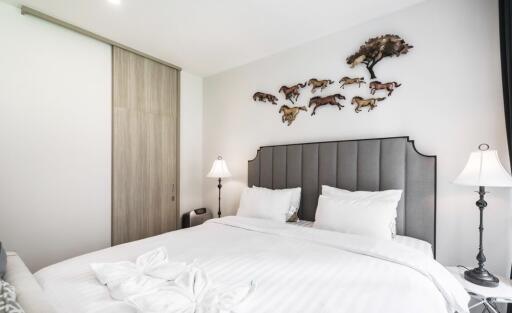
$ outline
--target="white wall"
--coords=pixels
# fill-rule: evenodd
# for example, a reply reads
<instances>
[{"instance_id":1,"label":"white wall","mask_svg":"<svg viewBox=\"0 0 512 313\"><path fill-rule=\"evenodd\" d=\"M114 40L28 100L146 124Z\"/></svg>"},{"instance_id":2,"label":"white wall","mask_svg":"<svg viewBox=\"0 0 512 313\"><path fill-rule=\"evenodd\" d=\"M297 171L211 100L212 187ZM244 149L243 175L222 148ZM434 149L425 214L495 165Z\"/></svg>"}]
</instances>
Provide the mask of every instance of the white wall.
<instances>
[{"instance_id":1,"label":"white wall","mask_svg":"<svg viewBox=\"0 0 512 313\"><path fill-rule=\"evenodd\" d=\"M20 14L19 9L0 2L0 107L0 239L8 249L17 250L33 271L64 259L110 246L111 224L111 52L110 46L46 22ZM182 213L202 206L202 135L203 79L183 71L181 77L181 110L180 201Z\"/></svg>"},{"instance_id":2,"label":"white wall","mask_svg":"<svg viewBox=\"0 0 512 313\"><path fill-rule=\"evenodd\" d=\"M111 129L111 48L107 45L29 16L22 16L17 8L0 3L0 212L0 238L8 249L16 250L33 270L66 258L110 246Z\"/></svg>"},{"instance_id":3,"label":"white wall","mask_svg":"<svg viewBox=\"0 0 512 313\"><path fill-rule=\"evenodd\" d=\"M254 158L258 146L284 143L409 135L415 141L420 152L438 155L438 259L445 264L475 264L478 235L478 214L475 205L476 195L471 188L455 186L451 182L463 167L469 154L485 141L498 150L504 164L508 167L499 59L498 1L466 0L432 0L396 13L264 59L205 79L204 138L203 176L219 152L227 160L234 177L223 184L223 212L234 214L236 210L241 189L246 185L247 160ZM381 103L372 113L364 112L356 114L349 102L340 113L334 107L321 108L314 118L303 113L290 128L281 123L277 106L252 101L251 96L256 91L268 91L276 94L279 86L303 82L312 77L337 80L343 76L369 76L364 68L350 69L345 63L345 58L356 50L368 37L386 33L398 33L415 47L408 55L382 61L376 68L378 78L383 81L396 81L404 83L391 98ZM511 227L509 196L505 190L492 189L488 197L489 206L485 213L485 241L489 268L499 273L506 273L511 243L507 234ZM206 206L216 209L216 183L203 178ZM351 87L341 91L348 99L357 94L368 95L367 88ZM301 96L300 105L305 105L310 96L307 92ZM335 84L325 94L339 90Z\"/></svg>"},{"instance_id":4,"label":"white wall","mask_svg":"<svg viewBox=\"0 0 512 313\"><path fill-rule=\"evenodd\" d=\"M180 199L181 214L203 206L202 193L203 190L202 185L203 173L202 169L203 141L203 129L202 125L203 121L203 79L182 70L181 77L181 87L180 94L181 96L180 117Z\"/></svg>"}]
</instances>

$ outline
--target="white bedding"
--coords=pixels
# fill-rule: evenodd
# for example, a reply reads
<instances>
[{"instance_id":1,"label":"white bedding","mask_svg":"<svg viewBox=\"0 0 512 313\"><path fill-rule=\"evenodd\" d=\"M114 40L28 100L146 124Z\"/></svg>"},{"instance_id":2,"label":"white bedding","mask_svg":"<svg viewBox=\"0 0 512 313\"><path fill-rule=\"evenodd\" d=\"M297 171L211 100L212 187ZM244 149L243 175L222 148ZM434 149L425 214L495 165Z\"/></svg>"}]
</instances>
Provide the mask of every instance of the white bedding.
<instances>
[{"instance_id":1,"label":"white bedding","mask_svg":"<svg viewBox=\"0 0 512 313\"><path fill-rule=\"evenodd\" d=\"M63 313L105 313L126 313L137 312L134 307L120 301L113 300L105 286L99 283L90 267L90 263L105 262L134 261L139 255L162 246L167 249L170 262L193 262L206 271L212 280L227 286L235 286L252 280L257 286L250 297L236 308L237 313L262 312L276 313L385 312L449 312L458 307L460 312L467 312L468 297L464 290L442 266L422 253L394 242L368 238L256 219L236 217L211 220L203 225L142 240L88 254L50 266L35 274L51 302Z\"/></svg>"},{"instance_id":2,"label":"white bedding","mask_svg":"<svg viewBox=\"0 0 512 313\"><path fill-rule=\"evenodd\" d=\"M397 235L395 235L393 239L394 242L401 244L413 249L417 250L431 258L433 258L433 252L431 244L425 241L417 239L412 237ZM304 227L313 227L314 222L302 220L298 220L297 222L287 223L293 225Z\"/></svg>"}]
</instances>

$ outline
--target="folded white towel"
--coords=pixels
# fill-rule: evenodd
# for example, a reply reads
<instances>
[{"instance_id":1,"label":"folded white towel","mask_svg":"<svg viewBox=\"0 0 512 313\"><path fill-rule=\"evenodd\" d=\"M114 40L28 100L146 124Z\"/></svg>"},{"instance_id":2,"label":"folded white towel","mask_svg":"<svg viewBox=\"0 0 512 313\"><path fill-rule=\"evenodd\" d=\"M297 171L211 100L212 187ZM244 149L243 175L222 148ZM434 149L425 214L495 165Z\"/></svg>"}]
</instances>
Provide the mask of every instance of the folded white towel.
<instances>
[{"instance_id":1,"label":"folded white towel","mask_svg":"<svg viewBox=\"0 0 512 313\"><path fill-rule=\"evenodd\" d=\"M169 262L167 252L165 248L159 248L142 255L138 257L135 263L125 261L114 263L92 263L91 267L99 281L103 284L107 286L112 297L117 300L124 300L130 296L150 291L156 288L164 286L170 281L174 280L180 274L188 268L187 264L182 262Z\"/></svg>"},{"instance_id":2,"label":"folded white towel","mask_svg":"<svg viewBox=\"0 0 512 313\"><path fill-rule=\"evenodd\" d=\"M254 284L240 286L236 286L232 288L220 288L214 286L204 271L198 268L191 268L191 270L185 272L177 278L174 285L156 289L151 292L130 297L127 302L136 307L139 312L150 313L214 313L231 312L234 307L246 299L252 292L254 288Z\"/></svg>"},{"instance_id":3,"label":"folded white towel","mask_svg":"<svg viewBox=\"0 0 512 313\"><path fill-rule=\"evenodd\" d=\"M181 262L169 262L165 248L159 248L142 255L137 258L136 262L98 263L91 264L92 269L101 283L107 286L112 297L132 305L141 313L214 313L231 312L234 307L246 299L252 292L254 288L254 283L240 286L229 287L214 286L205 271L192 264L188 265Z\"/></svg>"}]
</instances>

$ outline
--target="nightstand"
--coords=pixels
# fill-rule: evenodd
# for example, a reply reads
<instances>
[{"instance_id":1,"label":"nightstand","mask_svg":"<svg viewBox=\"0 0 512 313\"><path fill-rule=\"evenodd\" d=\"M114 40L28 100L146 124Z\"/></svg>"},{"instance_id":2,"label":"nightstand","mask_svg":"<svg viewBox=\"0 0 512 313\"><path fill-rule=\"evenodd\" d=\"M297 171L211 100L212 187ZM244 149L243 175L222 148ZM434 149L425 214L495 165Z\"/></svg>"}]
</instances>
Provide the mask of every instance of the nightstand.
<instances>
[{"instance_id":1,"label":"nightstand","mask_svg":"<svg viewBox=\"0 0 512 313\"><path fill-rule=\"evenodd\" d=\"M454 267L446 267L449 272L459 281L471 297L473 299L477 302L468 308L472 309L481 305L485 306L489 312L496 313L500 313L496 305L498 303L512 303L512 285L511 280L498 276L500 281L499 286L493 288L480 286L472 283L464 279L464 274L465 268L453 266Z\"/></svg>"}]
</instances>

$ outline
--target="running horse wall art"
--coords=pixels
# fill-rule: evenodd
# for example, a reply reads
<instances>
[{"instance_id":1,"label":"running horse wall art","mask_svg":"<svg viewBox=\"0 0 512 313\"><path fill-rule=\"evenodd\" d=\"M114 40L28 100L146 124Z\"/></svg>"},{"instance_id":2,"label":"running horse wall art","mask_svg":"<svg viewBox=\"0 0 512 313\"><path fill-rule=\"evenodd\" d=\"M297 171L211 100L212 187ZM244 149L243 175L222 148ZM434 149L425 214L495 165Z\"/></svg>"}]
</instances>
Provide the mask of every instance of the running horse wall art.
<instances>
[{"instance_id":1,"label":"running horse wall art","mask_svg":"<svg viewBox=\"0 0 512 313\"><path fill-rule=\"evenodd\" d=\"M307 107L310 107L314 105L314 108L311 114L311 115L315 115L318 108L325 105L332 105L337 106L340 111L344 105L341 105L337 100L337 99L344 100L345 98L343 95L339 94L334 94L329 96L323 97L317 96L310 99L309 106Z\"/></svg>"},{"instance_id":2,"label":"running horse wall art","mask_svg":"<svg viewBox=\"0 0 512 313\"><path fill-rule=\"evenodd\" d=\"M372 110L377 106L377 102L382 101L386 99L385 97L379 98L371 98L365 99L359 96L355 96L354 98L353 96L351 103L352 105L356 105L355 112L357 113L361 112L361 108L364 107L368 107L368 113Z\"/></svg>"},{"instance_id":3,"label":"running horse wall art","mask_svg":"<svg viewBox=\"0 0 512 313\"><path fill-rule=\"evenodd\" d=\"M282 92L285 96L286 100L290 100L293 104L294 103L293 99L295 99L295 101L297 101L299 96L300 96L300 89L306 87L306 83L302 84L301 85L300 83L289 87L284 85L279 89L280 94Z\"/></svg>"},{"instance_id":4,"label":"running horse wall art","mask_svg":"<svg viewBox=\"0 0 512 313\"><path fill-rule=\"evenodd\" d=\"M339 82L341 84L340 88L344 89L345 86L350 85L357 84L360 89L361 85L362 84L366 84L364 77L360 77L352 78L346 76L342 78L341 78Z\"/></svg>"},{"instance_id":5,"label":"running horse wall art","mask_svg":"<svg viewBox=\"0 0 512 313\"><path fill-rule=\"evenodd\" d=\"M392 96L397 88L403 85L393 80L376 79L375 66L383 60L396 59L393 57L402 57L410 52L414 47L398 35L392 34L385 34L369 38L355 53L346 58L346 63L351 68L366 66L369 75L359 75L356 71L348 72L339 81L339 88L359 94L348 96L357 114L366 108L369 113L376 108L378 103ZM312 106L311 116L316 115L317 109L325 105L337 106L340 111L344 106L341 101L346 99L344 95L338 93L325 96L323 92L329 94L328 88L336 82L328 78L324 79L311 78L305 82L296 84L291 86L283 85L279 88L277 97L270 93L259 92L253 93L253 100L277 105L279 103L279 112L282 122L290 126L302 111L307 112ZM304 99L298 100L305 86L311 87L302 98L306 98L308 94L312 96L307 103L297 103L306 101ZM291 104L281 106L281 100L289 100ZM366 94L361 93L361 85L367 85L369 89L363 88ZM382 91L382 96L386 92L385 98L372 95L380 95L379 91ZM357 86L358 89L344 87L348 86ZM319 92L319 96L312 95Z\"/></svg>"},{"instance_id":6,"label":"running horse wall art","mask_svg":"<svg viewBox=\"0 0 512 313\"><path fill-rule=\"evenodd\" d=\"M286 125L290 126L295 120L300 111L306 111L307 113L307 109L305 106L295 107L290 107L286 105L282 105L280 108L279 113L282 114L282 122L285 123L289 123Z\"/></svg>"},{"instance_id":7,"label":"running horse wall art","mask_svg":"<svg viewBox=\"0 0 512 313\"><path fill-rule=\"evenodd\" d=\"M265 102L269 102L273 104L273 105L277 105L278 98L275 96L271 94L260 92L256 92L253 96L253 100L256 101Z\"/></svg>"},{"instance_id":8,"label":"running horse wall art","mask_svg":"<svg viewBox=\"0 0 512 313\"><path fill-rule=\"evenodd\" d=\"M388 91L388 98L392 94L395 89L401 86L401 84L394 82L382 83L379 81L374 81L369 84L370 92L373 96L377 90L384 90Z\"/></svg>"},{"instance_id":9,"label":"running horse wall art","mask_svg":"<svg viewBox=\"0 0 512 313\"><path fill-rule=\"evenodd\" d=\"M312 93L315 93L317 89L321 89L319 90L322 91L330 85L334 83L334 81L327 79L323 80L319 80L315 78L313 78L308 81L308 86L312 86Z\"/></svg>"}]
</instances>

